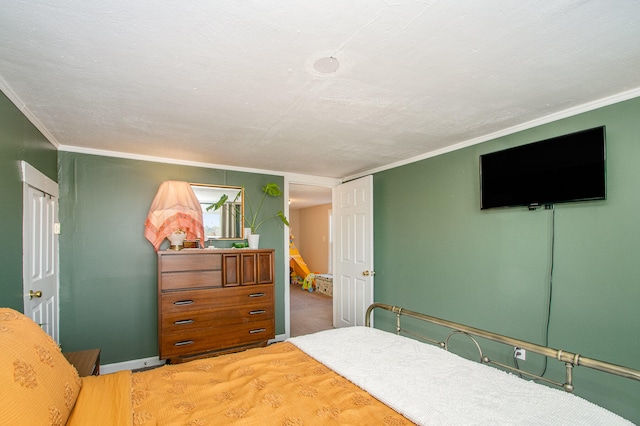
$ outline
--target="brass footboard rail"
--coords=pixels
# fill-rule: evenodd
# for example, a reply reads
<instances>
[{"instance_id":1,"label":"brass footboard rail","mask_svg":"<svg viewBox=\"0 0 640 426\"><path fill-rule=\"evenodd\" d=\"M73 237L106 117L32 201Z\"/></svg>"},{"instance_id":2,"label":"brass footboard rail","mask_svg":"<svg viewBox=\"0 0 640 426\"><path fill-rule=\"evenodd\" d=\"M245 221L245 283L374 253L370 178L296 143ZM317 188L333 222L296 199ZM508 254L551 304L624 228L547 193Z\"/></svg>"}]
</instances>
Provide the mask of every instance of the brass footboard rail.
<instances>
[{"instance_id":1,"label":"brass footboard rail","mask_svg":"<svg viewBox=\"0 0 640 426\"><path fill-rule=\"evenodd\" d=\"M448 342L450 337L456 334L464 334L474 342L480 354L480 362L493 364L514 372L564 388L568 393L574 390L572 371L574 366L583 366L615 375L640 381L640 370L609 363L586 357L567 351L555 349L491 332L431 316L398 307L380 303L374 303L368 307L366 314L366 326L370 327L372 311L377 308L396 313L396 333L418 338L439 346L448 351ZM483 338L510 346L524 349L565 363L566 371L566 382L562 383L501 363L492 360L488 357L483 355L481 347L474 336ZM446 327L453 330L444 341L437 341L417 333L401 328L400 319L402 315Z\"/></svg>"}]
</instances>

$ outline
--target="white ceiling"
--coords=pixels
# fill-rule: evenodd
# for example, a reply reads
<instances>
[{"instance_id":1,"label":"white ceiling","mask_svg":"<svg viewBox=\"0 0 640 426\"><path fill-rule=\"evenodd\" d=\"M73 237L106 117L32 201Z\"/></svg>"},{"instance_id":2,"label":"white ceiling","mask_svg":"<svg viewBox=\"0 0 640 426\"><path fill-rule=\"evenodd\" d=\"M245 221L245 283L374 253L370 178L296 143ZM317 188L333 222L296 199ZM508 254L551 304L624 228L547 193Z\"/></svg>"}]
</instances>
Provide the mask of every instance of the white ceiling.
<instances>
[{"instance_id":1,"label":"white ceiling","mask_svg":"<svg viewBox=\"0 0 640 426\"><path fill-rule=\"evenodd\" d=\"M312 185L290 184L289 187L289 207L292 209L299 209L311 207L319 205L328 204L332 203L332 189L324 186Z\"/></svg>"},{"instance_id":2,"label":"white ceiling","mask_svg":"<svg viewBox=\"0 0 640 426\"><path fill-rule=\"evenodd\" d=\"M574 111L610 98L640 96L640 2L636 0L515 1L511 0L349 0L281 0L276 2L249 0L132 1L0 0L0 87L59 149L84 152L93 150L318 176L343 178L473 142L568 111ZM318 59L333 57L340 64L336 72L322 73L314 65Z\"/></svg>"}]
</instances>

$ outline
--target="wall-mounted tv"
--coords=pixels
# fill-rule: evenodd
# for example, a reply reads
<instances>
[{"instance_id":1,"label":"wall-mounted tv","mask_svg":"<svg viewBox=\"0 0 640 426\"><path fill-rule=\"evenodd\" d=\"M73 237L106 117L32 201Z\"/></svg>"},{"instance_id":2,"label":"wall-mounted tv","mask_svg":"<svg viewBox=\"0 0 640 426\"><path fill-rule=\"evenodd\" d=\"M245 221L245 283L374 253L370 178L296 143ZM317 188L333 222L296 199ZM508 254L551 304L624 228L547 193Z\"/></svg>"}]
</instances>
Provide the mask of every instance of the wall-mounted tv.
<instances>
[{"instance_id":1,"label":"wall-mounted tv","mask_svg":"<svg viewBox=\"0 0 640 426\"><path fill-rule=\"evenodd\" d=\"M523 206L534 207L564 202L606 199L606 153L605 126L586 130L479 156L480 158L481 210L500 207Z\"/></svg>"}]
</instances>

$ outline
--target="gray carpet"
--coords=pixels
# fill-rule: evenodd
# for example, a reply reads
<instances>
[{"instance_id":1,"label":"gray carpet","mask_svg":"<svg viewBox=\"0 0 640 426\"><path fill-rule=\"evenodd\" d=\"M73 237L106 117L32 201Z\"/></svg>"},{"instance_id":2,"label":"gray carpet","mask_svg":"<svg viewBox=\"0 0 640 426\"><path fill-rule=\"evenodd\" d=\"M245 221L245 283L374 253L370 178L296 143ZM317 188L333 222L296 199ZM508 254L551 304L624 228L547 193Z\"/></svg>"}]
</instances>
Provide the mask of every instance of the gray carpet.
<instances>
[{"instance_id":1,"label":"gray carpet","mask_svg":"<svg viewBox=\"0 0 640 426\"><path fill-rule=\"evenodd\" d=\"M333 302L331 297L315 291L311 293L306 290L302 290L301 286L296 284L290 284L290 315L291 337L308 334L314 332L333 328Z\"/></svg>"}]
</instances>

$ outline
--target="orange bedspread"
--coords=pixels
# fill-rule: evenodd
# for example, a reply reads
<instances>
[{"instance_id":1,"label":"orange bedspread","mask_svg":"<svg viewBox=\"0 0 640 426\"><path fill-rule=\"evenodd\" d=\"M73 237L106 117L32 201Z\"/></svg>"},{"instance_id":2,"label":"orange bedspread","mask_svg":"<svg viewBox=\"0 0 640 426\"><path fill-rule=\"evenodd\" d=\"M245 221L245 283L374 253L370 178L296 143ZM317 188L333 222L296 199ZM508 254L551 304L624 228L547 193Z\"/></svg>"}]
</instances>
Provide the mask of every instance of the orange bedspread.
<instances>
[{"instance_id":1,"label":"orange bedspread","mask_svg":"<svg viewBox=\"0 0 640 426\"><path fill-rule=\"evenodd\" d=\"M286 342L234 354L163 367L132 374L133 390L132 396L134 425L215 425L219 424L274 425L310 425L314 424L357 425L369 424L384 425L411 425L411 422L364 391L307 355L292 344Z\"/></svg>"},{"instance_id":2,"label":"orange bedspread","mask_svg":"<svg viewBox=\"0 0 640 426\"><path fill-rule=\"evenodd\" d=\"M122 371L111 374L83 377L81 390L66 426L109 425L127 426L132 424L131 387L131 379L132 375L130 371Z\"/></svg>"}]
</instances>

